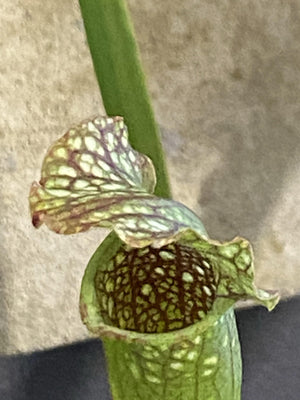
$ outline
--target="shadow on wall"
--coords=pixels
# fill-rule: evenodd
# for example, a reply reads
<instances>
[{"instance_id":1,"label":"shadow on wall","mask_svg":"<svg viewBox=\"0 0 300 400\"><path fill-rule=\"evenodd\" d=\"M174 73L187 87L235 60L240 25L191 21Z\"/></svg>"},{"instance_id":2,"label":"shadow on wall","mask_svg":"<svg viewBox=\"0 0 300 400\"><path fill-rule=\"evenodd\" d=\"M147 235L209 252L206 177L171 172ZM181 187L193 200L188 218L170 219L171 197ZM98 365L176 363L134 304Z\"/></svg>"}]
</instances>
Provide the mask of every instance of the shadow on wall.
<instances>
[{"instance_id":1,"label":"shadow on wall","mask_svg":"<svg viewBox=\"0 0 300 400\"><path fill-rule=\"evenodd\" d=\"M294 41L283 51L268 42L268 36L264 42L264 25L259 28L263 31L251 36L251 31L245 23L236 33L231 50L233 59L237 67L231 75L231 90L223 91L218 93L217 105L212 101L211 107L216 109L207 134L212 144L221 155L222 159L219 165L201 186L201 191L198 201L201 208L204 222L212 236L227 240L238 234L253 240L258 237L259 232L263 227L265 219L279 197L288 172L299 168L299 155L300 149L299 130L300 114L299 110L300 82L298 66L300 62L300 55L293 50ZM260 51L255 50L255 42L259 34L260 46ZM222 118L222 108L228 110ZM295 198L295 210L297 209Z\"/></svg>"},{"instance_id":2,"label":"shadow on wall","mask_svg":"<svg viewBox=\"0 0 300 400\"><path fill-rule=\"evenodd\" d=\"M97 340L93 340L53 349L47 351L21 355L0 357L0 374L1 378L0 393L0 398L8 400L47 400L52 399L59 400L106 399L110 399L109 389L107 381L107 375L101 342Z\"/></svg>"}]
</instances>

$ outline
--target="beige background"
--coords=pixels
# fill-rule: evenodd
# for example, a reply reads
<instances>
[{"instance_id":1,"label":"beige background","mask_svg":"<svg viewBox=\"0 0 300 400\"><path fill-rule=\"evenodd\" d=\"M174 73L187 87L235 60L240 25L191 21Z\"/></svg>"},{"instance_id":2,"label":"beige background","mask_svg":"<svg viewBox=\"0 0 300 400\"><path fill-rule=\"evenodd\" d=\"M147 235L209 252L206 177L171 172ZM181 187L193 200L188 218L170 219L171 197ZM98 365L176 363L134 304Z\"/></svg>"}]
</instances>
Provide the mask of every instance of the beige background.
<instances>
[{"instance_id":1,"label":"beige background","mask_svg":"<svg viewBox=\"0 0 300 400\"><path fill-rule=\"evenodd\" d=\"M255 248L258 284L265 288L279 288L284 297L300 292L299 231L300 170L299 98L300 92L300 0L248 0L242 1L214 0L130 0L129 3L158 122L161 126L175 198L193 208L202 218L212 238L224 240L239 234L252 240ZM48 146L74 123L98 113L104 113L91 63L77 1L3 0L0 4L0 112L1 234L0 241L0 352L8 353L38 349L82 339L89 336L81 323L78 311L78 299L81 279L86 263L106 233L97 230L71 237L58 236L44 228L37 231L31 226L27 199L30 183L38 178L42 159Z\"/></svg>"}]
</instances>

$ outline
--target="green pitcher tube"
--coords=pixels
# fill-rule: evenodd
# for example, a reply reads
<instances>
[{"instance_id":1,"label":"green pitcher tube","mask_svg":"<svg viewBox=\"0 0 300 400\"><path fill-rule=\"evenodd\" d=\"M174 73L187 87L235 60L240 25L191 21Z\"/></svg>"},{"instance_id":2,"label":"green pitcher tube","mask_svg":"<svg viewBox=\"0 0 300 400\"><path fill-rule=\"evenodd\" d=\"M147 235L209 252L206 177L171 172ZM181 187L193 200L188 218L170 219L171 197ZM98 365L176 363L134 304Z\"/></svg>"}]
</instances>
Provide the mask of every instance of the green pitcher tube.
<instances>
[{"instance_id":1,"label":"green pitcher tube","mask_svg":"<svg viewBox=\"0 0 300 400\"><path fill-rule=\"evenodd\" d=\"M120 263L122 255L117 263L110 260L115 259L115 252L122 254L119 249L123 246L118 238L112 243L111 238L107 238L94 255L89 263L84 276L81 291L81 314L83 321L91 332L99 336L103 341L106 357L113 400L239 400L241 389L241 365L240 348L234 313L231 306L223 315L217 317L208 315L202 320L194 323L182 329L177 329L161 333L148 333L119 328L117 325L128 326L132 328L130 318L125 321L126 312L119 313L114 310L117 306L115 302L109 301L109 295L113 294L115 289L118 293L128 293L124 287L119 286L109 278L114 277L116 281L121 277L114 268L123 269L125 264ZM145 332L145 324L137 324ZM147 309L146 303L136 302ZM159 285L161 281L157 279L154 285ZM161 305L164 309L164 302L161 298ZM144 264L139 271L145 270ZM135 267L131 263L130 270ZM128 317L131 310L127 309ZM148 276L148 283L152 280ZM142 282L141 288L146 285ZM133 278L132 282L138 283ZM216 308L215 313L219 314Z\"/></svg>"},{"instance_id":2,"label":"green pitcher tube","mask_svg":"<svg viewBox=\"0 0 300 400\"><path fill-rule=\"evenodd\" d=\"M143 338L142 342L130 342L130 338L114 339L103 339L108 366L111 389L114 400L239 400L241 389L241 368L240 349L233 310L231 309L214 324L203 332L198 332L197 323L190 329L184 329L168 335L158 334L151 338L151 334Z\"/></svg>"}]
</instances>

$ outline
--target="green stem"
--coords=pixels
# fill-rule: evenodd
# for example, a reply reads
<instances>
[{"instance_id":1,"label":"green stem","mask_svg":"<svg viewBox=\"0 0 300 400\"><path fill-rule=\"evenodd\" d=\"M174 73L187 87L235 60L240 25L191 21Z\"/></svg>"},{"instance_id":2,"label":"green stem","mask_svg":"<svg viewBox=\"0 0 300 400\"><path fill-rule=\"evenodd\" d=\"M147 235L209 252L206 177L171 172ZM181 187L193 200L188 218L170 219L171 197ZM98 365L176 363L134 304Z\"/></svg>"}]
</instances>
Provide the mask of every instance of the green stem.
<instances>
[{"instance_id":1,"label":"green stem","mask_svg":"<svg viewBox=\"0 0 300 400\"><path fill-rule=\"evenodd\" d=\"M89 45L103 101L107 114L112 116L119 115L124 117L129 130L129 137L131 145L140 152L145 154L151 158L155 167L157 175L157 184L155 194L161 197L171 197L171 193L168 178L160 137L147 90L135 39L127 8L123 0L79 0Z\"/></svg>"}]
</instances>

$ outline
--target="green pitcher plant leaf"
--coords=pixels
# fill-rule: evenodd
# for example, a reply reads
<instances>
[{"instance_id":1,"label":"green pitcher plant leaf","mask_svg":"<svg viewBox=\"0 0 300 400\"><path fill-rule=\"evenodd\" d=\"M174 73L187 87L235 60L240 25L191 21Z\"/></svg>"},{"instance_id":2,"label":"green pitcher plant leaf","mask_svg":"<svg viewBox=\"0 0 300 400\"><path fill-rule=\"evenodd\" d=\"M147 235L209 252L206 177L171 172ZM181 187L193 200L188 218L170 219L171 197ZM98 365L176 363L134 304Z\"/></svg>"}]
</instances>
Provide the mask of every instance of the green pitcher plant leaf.
<instances>
[{"instance_id":1,"label":"green pitcher plant leaf","mask_svg":"<svg viewBox=\"0 0 300 400\"><path fill-rule=\"evenodd\" d=\"M72 128L49 149L43 162L40 182L32 185L29 198L33 225L38 228L44 223L53 231L63 234L82 232L94 227L105 227L113 230L101 244L89 262L82 281L80 300L80 311L82 319L90 331L103 339L107 358L112 394L116 400L134 399L141 400L161 399L212 400L240 400L241 364L239 342L232 307L237 300L253 299L271 309L278 303L278 294L255 288L254 279L253 250L247 239L237 237L228 242L220 242L209 238L202 223L195 213L178 202L153 195L156 180L155 171L151 160L133 149L128 142L127 128L121 117L98 117L85 121Z\"/></svg>"},{"instance_id":2,"label":"green pitcher plant leaf","mask_svg":"<svg viewBox=\"0 0 300 400\"><path fill-rule=\"evenodd\" d=\"M155 172L150 159L132 149L128 142L127 128L121 117L96 117L73 127L49 149L43 163L40 182L32 185L30 196L30 207L34 226L38 227L43 223L57 233L69 234L85 231L93 226L113 228L124 244L99 270L95 279L97 296L104 322L123 329L149 333L161 333L183 328L203 319L208 315L221 315L239 299L253 298L272 309L278 301L278 295L255 288L254 284L253 255L250 243L245 239L239 238L223 243L209 239L199 218L185 206L175 201L156 197L152 193L155 186Z\"/></svg>"}]
</instances>

